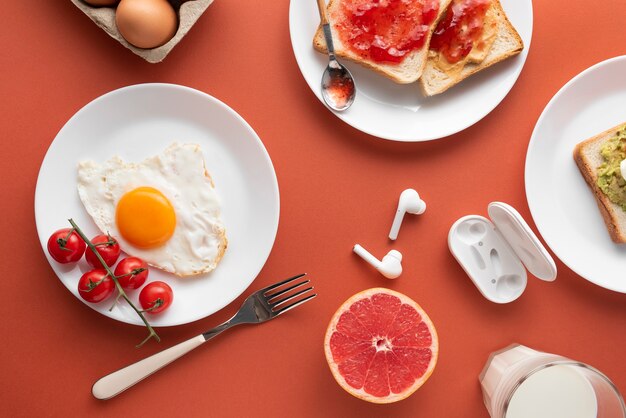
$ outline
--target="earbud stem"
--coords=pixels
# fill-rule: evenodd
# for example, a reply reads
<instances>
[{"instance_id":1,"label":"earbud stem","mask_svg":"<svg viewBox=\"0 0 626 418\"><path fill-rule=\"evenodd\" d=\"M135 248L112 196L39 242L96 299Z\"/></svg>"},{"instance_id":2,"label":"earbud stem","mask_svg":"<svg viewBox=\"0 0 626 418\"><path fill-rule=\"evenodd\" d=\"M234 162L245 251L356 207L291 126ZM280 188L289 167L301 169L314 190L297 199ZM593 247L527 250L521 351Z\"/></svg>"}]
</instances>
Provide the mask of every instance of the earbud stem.
<instances>
[{"instance_id":1,"label":"earbud stem","mask_svg":"<svg viewBox=\"0 0 626 418\"><path fill-rule=\"evenodd\" d=\"M380 266L381 262L375 257L361 246L357 244L357 245L354 246L353 251L371 265L377 268Z\"/></svg>"},{"instance_id":2,"label":"earbud stem","mask_svg":"<svg viewBox=\"0 0 626 418\"><path fill-rule=\"evenodd\" d=\"M396 240L402 223L405 212L401 210L397 210L396 214L394 218L393 222L389 235L389 239L394 240Z\"/></svg>"}]
</instances>

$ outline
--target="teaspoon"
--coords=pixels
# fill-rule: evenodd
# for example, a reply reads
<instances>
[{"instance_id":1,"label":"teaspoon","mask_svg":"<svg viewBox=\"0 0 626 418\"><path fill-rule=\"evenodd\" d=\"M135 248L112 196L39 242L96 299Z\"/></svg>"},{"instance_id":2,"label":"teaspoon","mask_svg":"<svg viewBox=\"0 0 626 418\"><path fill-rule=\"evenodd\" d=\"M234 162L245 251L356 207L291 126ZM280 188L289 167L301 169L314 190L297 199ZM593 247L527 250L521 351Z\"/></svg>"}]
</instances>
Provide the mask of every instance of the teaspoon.
<instances>
[{"instance_id":1,"label":"teaspoon","mask_svg":"<svg viewBox=\"0 0 626 418\"><path fill-rule=\"evenodd\" d=\"M327 47L329 58L329 63L323 74L321 84L321 90L324 101L330 108L336 111L342 111L348 109L354 101L356 94L355 84L352 76L348 69L338 62L335 55L330 25L326 15L326 7L325 0L317 0L321 23Z\"/></svg>"}]
</instances>

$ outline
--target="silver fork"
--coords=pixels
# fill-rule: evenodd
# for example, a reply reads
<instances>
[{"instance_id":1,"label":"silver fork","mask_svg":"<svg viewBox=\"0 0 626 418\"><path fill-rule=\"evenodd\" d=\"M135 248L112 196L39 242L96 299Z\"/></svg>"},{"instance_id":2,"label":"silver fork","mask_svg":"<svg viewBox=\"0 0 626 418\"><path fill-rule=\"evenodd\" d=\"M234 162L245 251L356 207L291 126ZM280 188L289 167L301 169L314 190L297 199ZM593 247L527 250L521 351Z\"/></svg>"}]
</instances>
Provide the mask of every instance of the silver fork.
<instances>
[{"instance_id":1,"label":"silver fork","mask_svg":"<svg viewBox=\"0 0 626 418\"><path fill-rule=\"evenodd\" d=\"M270 320L314 298L317 294L307 293L313 290L313 286L300 290L298 289L311 281L307 280L295 282L307 274L305 273L287 279L264 288L252 294L246 299L237 313L229 320L206 332L103 377L96 382L92 388L92 395L99 399L108 399L113 397L134 385L177 359L228 329L241 324L259 324ZM289 292L299 290L294 293Z\"/></svg>"}]
</instances>

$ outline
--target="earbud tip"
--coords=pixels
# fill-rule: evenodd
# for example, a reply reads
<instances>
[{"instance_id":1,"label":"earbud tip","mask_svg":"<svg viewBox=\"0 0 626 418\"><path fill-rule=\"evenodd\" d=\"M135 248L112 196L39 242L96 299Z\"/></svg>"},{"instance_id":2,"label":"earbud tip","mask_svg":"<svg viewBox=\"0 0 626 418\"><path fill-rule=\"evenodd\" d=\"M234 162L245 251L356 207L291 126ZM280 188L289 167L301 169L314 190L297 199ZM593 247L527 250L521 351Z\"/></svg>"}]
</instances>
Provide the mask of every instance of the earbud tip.
<instances>
[{"instance_id":1,"label":"earbud tip","mask_svg":"<svg viewBox=\"0 0 626 418\"><path fill-rule=\"evenodd\" d=\"M402 255L399 251L395 250L391 250L390 252L389 250L388 256L390 256L395 258L400 261L402 261Z\"/></svg>"}]
</instances>

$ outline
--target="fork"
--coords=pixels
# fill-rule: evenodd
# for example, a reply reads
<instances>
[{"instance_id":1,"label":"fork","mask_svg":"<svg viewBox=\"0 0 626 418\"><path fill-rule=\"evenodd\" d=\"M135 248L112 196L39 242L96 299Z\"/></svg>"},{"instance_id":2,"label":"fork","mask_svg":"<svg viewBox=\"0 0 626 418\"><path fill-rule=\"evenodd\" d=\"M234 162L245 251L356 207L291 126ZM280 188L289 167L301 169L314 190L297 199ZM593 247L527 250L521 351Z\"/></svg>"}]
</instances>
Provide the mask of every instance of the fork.
<instances>
[{"instance_id":1,"label":"fork","mask_svg":"<svg viewBox=\"0 0 626 418\"><path fill-rule=\"evenodd\" d=\"M244 302L239 310L232 318L218 326L192 338L137 362L101 378L92 386L92 395L98 399L110 399L127 389L194 349L228 329L241 324L259 324L270 320L314 298L317 294L306 294L313 290L313 286L300 290L298 289L311 281L307 280L295 282L307 274L304 273L266 287L250 295ZM299 290L293 294L289 292Z\"/></svg>"}]
</instances>

